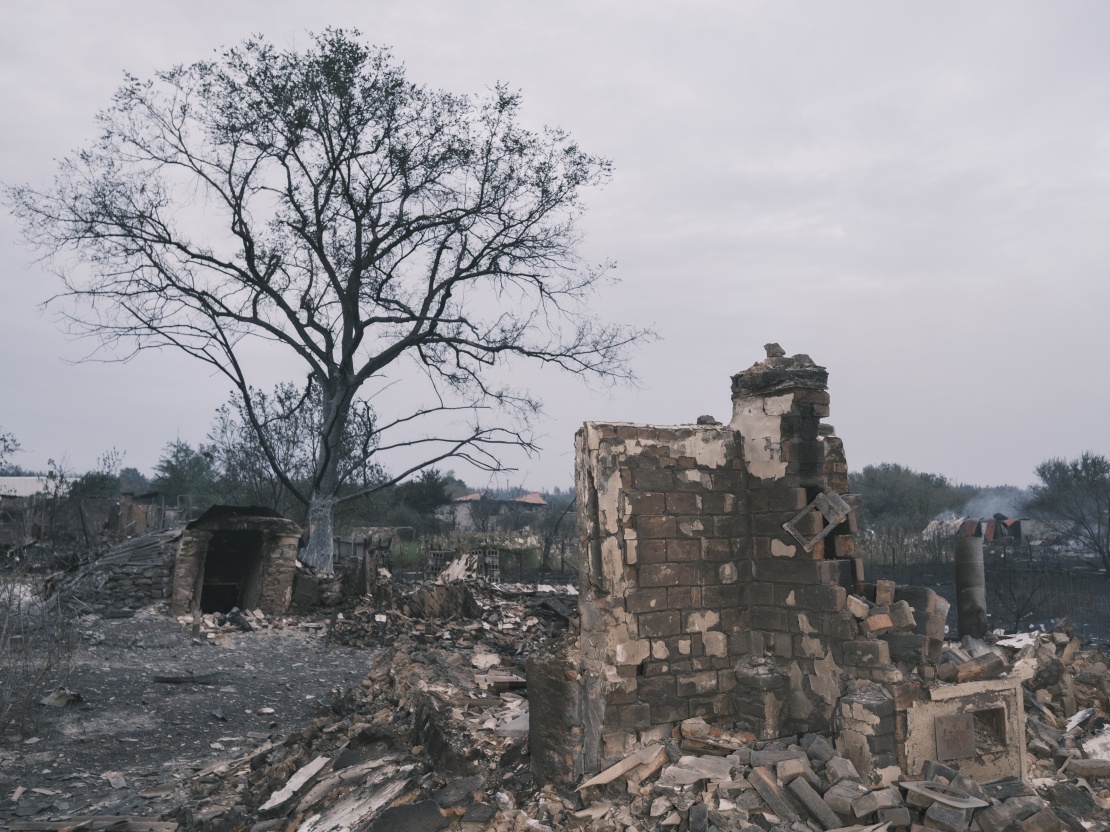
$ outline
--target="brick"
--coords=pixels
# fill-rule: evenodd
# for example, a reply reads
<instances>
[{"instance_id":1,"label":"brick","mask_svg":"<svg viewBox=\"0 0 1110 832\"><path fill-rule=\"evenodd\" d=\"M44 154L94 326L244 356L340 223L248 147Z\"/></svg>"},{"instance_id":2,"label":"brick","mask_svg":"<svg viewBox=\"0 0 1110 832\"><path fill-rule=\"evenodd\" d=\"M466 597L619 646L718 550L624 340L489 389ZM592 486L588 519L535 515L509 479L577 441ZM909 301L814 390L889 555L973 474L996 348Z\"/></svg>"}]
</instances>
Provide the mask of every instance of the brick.
<instances>
[{"instance_id":1,"label":"brick","mask_svg":"<svg viewBox=\"0 0 1110 832\"><path fill-rule=\"evenodd\" d=\"M677 695L686 697L704 694L717 691L717 671L706 671L677 677Z\"/></svg>"},{"instance_id":2,"label":"brick","mask_svg":"<svg viewBox=\"0 0 1110 832\"><path fill-rule=\"evenodd\" d=\"M788 630L789 625L786 610L774 607L752 607L750 621L753 629L766 630L784 632Z\"/></svg>"},{"instance_id":3,"label":"brick","mask_svg":"<svg viewBox=\"0 0 1110 832\"><path fill-rule=\"evenodd\" d=\"M1103 778L1110 777L1110 761L1099 759L1072 759L1066 770L1068 776L1081 777L1086 779L1095 778Z\"/></svg>"},{"instance_id":4,"label":"brick","mask_svg":"<svg viewBox=\"0 0 1110 832\"><path fill-rule=\"evenodd\" d=\"M633 515L661 515L666 511L667 495L655 492L634 492L625 492Z\"/></svg>"},{"instance_id":5,"label":"brick","mask_svg":"<svg viewBox=\"0 0 1110 832\"><path fill-rule=\"evenodd\" d=\"M843 586L850 585L854 582L854 566L857 560L836 560L825 559L816 562L819 582L826 584L834 584Z\"/></svg>"},{"instance_id":6,"label":"brick","mask_svg":"<svg viewBox=\"0 0 1110 832\"><path fill-rule=\"evenodd\" d=\"M839 815L848 818L852 817L852 803L869 792L868 788L859 783L851 781L843 781L830 787L823 795L823 799L830 808Z\"/></svg>"},{"instance_id":7,"label":"brick","mask_svg":"<svg viewBox=\"0 0 1110 832\"><path fill-rule=\"evenodd\" d=\"M734 495L726 493L710 493L701 495L702 515L726 514L734 512L737 508L737 500Z\"/></svg>"},{"instance_id":8,"label":"brick","mask_svg":"<svg viewBox=\"0 0 1110 832\"><path fill-rule=\"evenodd\" d=\"M838 756L834 756L826 761L825 768L825 773L830 785L835 785L845 781L860 782L861 779L854 765L849 759Z\"/></svg>"},{"instance_id":9,"label":"brick","mask_svg":"<svg viewBox=\"0 0 1110 832\"><path fill-rule=\"evenodd\" d=\"M650 727L651 721L650 708L647 703L638 703L620 707L620 727L630 730L638 730Z\"/></svg>"},{"instance_id":10,"label":"brick","mask_svg":"<svg viewBox=\"0 0 1110 832\"><path fill-rule=\"evenodd\" d=\"M700 587L680 586L682 587L668 587L667 592L667 608L675 610L688 610L702 607L703 591Z\"/></svg>"},{"instance_id":11,"label":"brick","mask_svg":"<svg viewBox=\"0 0 1110 832\"><path fill-rule=\"evenodd\" d=\"M689 718L690 714L688 702L684 699L679 700L651 701L650 706L652 724L658 724L672 722L677 722Z\"/></svg>"},{"instance_id":12,"label":"brick","mask_svg":"<svg viewBox=\"0 0 1110 832\"><path fill-rule=\"evenodd\" d=\"M846 609L853 614L856 618L861 620L868 617L870 610L870 606L867 601L857 595L847 595L846 604Z\"/></svg>"},{"instance_id":13,"label":"brick","mask_svg":"<svg viewBox=\"0 0 1110 832\"><path fill-rule=\"evenodd\" d=\"M694 563L664 563L660 564L641 564L638 568L640 585L644 587L666 587L678 585L694 585L698 583L699 575L698 565Z\"/></svg>"},{"instance_id":14,"label":"brick","mask_svg":"<svg viewBox=\"0 0 1110 832\"><path fill-rule=\"evenodd\" d=\"M667 492L676 489L677 484L674 474L668 470L649 468L640 468L632 470L632 479L634 487L638 490Z\"/></svg>"},{"instance_id":15,"label":"brick","mask_svg":"<svg viewBox=\"0 0 1110 832\"><path fill-rule=\"evenodd\" d=\"M788 789L814 819L826 830L838 828L842 826L838 817L804 777L798 777L787 784Z\"/></svg>"},{"instance_id":16,"label":"brick","mask_svg":"<svg viewBox=\"0 0 1110 832\"><path fill-rule=\"evenodd\" d=\"M912 822L910 811L904 806L899 807L891 807L880 809L877 814L877 819L879 823L888 823L892 828L899 829L906 829L910 827Z\"/></svg>"},{"instance_id":17,"label":"brick","mask_svg":"<svg viewBox=\"0 0 1110 832\"><path fill-rule=\"evenodd\" d=\"M702 555L705 560L715 562L731 561L736 557L741 557L736 553L733 541L727 539L709 538L703 538L701 542L702 544Z\"/></svg>"},{"instance_id":18,"label":"brick","mask_svg":"<svg viewBox=\"0 0 1110 832\"><path fill-rule=\"evenodd\" d=\"M1050 808L1047 807L1023 820L1017 822L1022 832L1061 832L1062 824L1059 818Z\"/></svg>"},{"instance_id":19,"label":"brick","mask_svg":"<svg viewBox=\"0 0 1110 832\"><path fill-rule=\"evenodd\" d=\"M770 770L762 766L755 766L749 774L747 779L774 814L782 820L793 822L802 820L794 799L777 782Z\"/></svg>"},{"instance_id":20,"label":"brick","mask_svg":"<svg viewBox=\"0 0 1110 832\"><path fill-rule=\"evenodd\" d=\"M843 659L845 664L853 666L867 667L890 663L889 647L886 641L878 640L857 640L846 642L843 646Z\"/></svg>"},{"instance_id":21,"label":"brick","mask_svg":"<svg viewBox=\"0 0 1110 832\"><path fill-rule=\"evenodd\" d=\"M664 588L647 589L639 588L631 592L625 596L625 609L632 613L644 613L668 608L668 590Z\"/></svg>"},{"instance_id":22,"label":"brick","mask_svg":"<svg viewBox=\"0 0 1110 832\"><path fill-rule=\"evenodd\" d=\"M808 587L806 592L807 596L807 607L819 611L829 611L833 612L845 610L847 601L847 590L841 586L819 585Z\"/></svg>"},{"instance_id":23,"label":"brick","mask_svg":"<svg viewBox=\"0 0 1110 832\"><path fill-rule=\"evenodd\" d=\"M674 538L677 533L676 519L672 516L654 516L644 515L635 518L635 525L639 539L666 538Z\"/></svg>"},{"instance_id":24,"label":"brick","mask_svg":"<svg viewBox=\"0 0 1110 832\"><path fill-rule=\"evenodd\" d=\"M855 557L856 547L856 542L853 535L832 535L825 541L831 544L834 557L844 559L849 559Z\"/></svg>"},{"instance_id":25,"label":"brick","mask_svg":"<svg viewBox=\"0 0 1110 832\"><path fill-rule=\"evenodd\" d=\"M668 492L665 496L665 509L667 514L694 515L699 513L699 499L696 494L689 492Z\"/></svg>"},{"instance_id":26,"label":"brick","mask_svg":"<svg viewBox=\"0 0 1110 832\"><path fill-rule=\"evenodd\" d=\"M848 641L856 639L858 635L858 625L856 619L845 610L837 613L822 613L822 629L826 637Z\"/></svg>"},{"instance_id":27,"label":"brick","mask_svg":"<svg viewBox=\"0 0 1110 832\"><path fill-rule=\"evenodd\" d=\"M640 638L660 638L677 635L682 631L682 618L680 612L673 610L665 610L660 612L644 613L637 615L638 634Z\"/></svg>"},{"instance_id":28,"label":"brick","mask_svg":"<svg viewBox=\"0 0 1110 832\"><path fill-rule=\"evenodd\" d=\"M902 806L903 802L898 790L894 788L887 788L872 791L852 801L852 812L856 818L863 818L873 814L881 809Z\"/></svg>"},{"instance_id":29,"label":"brick","mask_svg":"<svg viewBox=\"0 0 1110 832\"><path fill-rule=\"evenodd\" d=\"M838 756L836 751L832 744L824 737L816 734L806 749L808 755L811 759L826 763L830 760Z\"/></svg>"},{"instance_id":30,"label":"brick","mask_svg":"<svg viewBox=\"0 0 1110 832\"><path fill-rule=\"evenodd\" d=\"M732 514L712 516L711 533L709 533L709 517L704 517L703 521L707 526L707 536L727 539L745 537L749 535L749 530L744 518Z\"/></svg>"},{"instance_id":31,"label":"brick","mask_svg":"<svg viewBox=\"0 0 1110 832\"><path fill-rule=\"evenodd\" d=\"M792 757L776 763L775 768L776 777L785 785L789 785L792 780L803 775L808 767L808 760L796 757Z\"/></svg>"},{"instance_id":32,"label":"brick","mask_svg":"<svg viewBox=\"0 0 1110 832\"><path fill-rule=\"evenodd\" d=\"M966 811L947 806L935 801L926 811L923 824L928 828L940 830L944 832L962 832L967 828L969 823Z\"/></svg>"},{"instance_id":33,"label":"brick","mask_svg":"<svg viewBox=\"0 0 1110 832\"><path fill-rule=\"evenodd\" d=\"M894 625L889 615L884 613L878 613L869 616L860 622L860 629L863 634L868 634L876 636L880 636L893 631Z\"/></svg>"},{"instance_id":34,"label":"brick","mask_svg":"<svg viewBox=\"0 0 1110 832\"><path fill-rule=\"evenodd\" d=\"M741 604L741 592L738 584L719 586L707 586L701 589L702 600L705 607L710 608L736 607Z\"/></svg>"},{"instance_id":35,"label":"brick","mask_svg":"<svg viewBox=\"0 0 1110 832\"><path fill-rule=\"evenodd\" d=\"M795 513L806 507L809 503L805 488L774 488L769 493L769 506L772 511L782 511Z\"/></svg>"},{"instance_id":36,"label":"brick","mask_svg":"<svg viewBox=\"0 0 1110 832\"><path fill-rule=\"evenodd\" d=\"M998 805L979 810L975 814L975 819L982 832L1002 832L1018 819L1012 810L1004 805Z\"/></svg>"},{"instance_id":37,"label":"brick","mask_svg":"<svg viewBox=\"0 0 1110 832\"><path fill-rule=\"evenodd\" d=\"M698 561L701 559L702 549L701 542L696 539L666 539L666 558L668 562Z\"/></svg>"},{"instance_id":38,"label":"brick","mask_svg":"<svg viewBox=\"0 0 1110 832\"><path fill-rule=\"evenodd\" d=\"M917 612L926 612L935 613L937 595L933 589L926 587L911 585L898 585L894 593L894 601L905 600Z\"/></svg>"},{"instance_id":39,"label":"brick","mask_svg":"<svg viewBox=\"0 0 1110 832\"><path fill-rule=\"evenodd\" d=\"M666 561L666 541L662 539L637 539L637 563L640 565L655 563L662 563Z\"/></svg>"},{"instance_id":40,"label":"brick","mask_svg":"<svg viewBox=\"0 0 1110 832\"><path fill-rule=\"evenodd\" d=\"M875 602L879 605L889 605L894 602L895 586L895 582L888 580L878 580L875 585L876 597Z\"/></svg>"},{"instance_id":41,"label":"brick","mask_svg":"<svg viewBox=\"0 0 1110 832\"><path fill-rule=\"evenodd\" d=\"M901 633L914 630L916 626L916 621L914 617L914 613L907 601L897 601L890 605L890 616L896 631Z\"/></svg>"},{"instance_id":42,"label":"brick","mask_svg":"<svg viewBox=\"0 0 1110 832\"><path fill-rule=\"evenodd\" d=\"M925 659L928 641L925 636L914 633L890 633L882 637L889 646L889 653L892 661L919 664Z\"/></svg>"}]
</instances>

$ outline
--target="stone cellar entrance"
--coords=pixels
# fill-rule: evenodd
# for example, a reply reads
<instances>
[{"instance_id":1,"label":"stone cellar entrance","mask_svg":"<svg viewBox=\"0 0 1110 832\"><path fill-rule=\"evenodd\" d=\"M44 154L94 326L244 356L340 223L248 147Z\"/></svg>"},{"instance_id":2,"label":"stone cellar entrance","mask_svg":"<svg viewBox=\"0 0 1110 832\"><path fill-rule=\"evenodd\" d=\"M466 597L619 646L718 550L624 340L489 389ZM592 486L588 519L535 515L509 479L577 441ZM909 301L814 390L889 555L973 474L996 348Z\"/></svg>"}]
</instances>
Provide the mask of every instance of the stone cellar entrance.
<instances>
[{"instance_id":1,"label":"stone cellar entrance","mask_svg":"<svg viewBox=\"0 0 1110 832\"><path fill-rule=\"evenodd\" d=\"M261 591L262 553L264 539L261 531L253 529L223 531L215 533L209 542L204 562L203 583L200 599L200 610L204 613L227 613L233 608L252 609L258 606Z\"/></svg>"},{"instance_id":2,"label":"stone cellar entrance","mask_svg":"<svg viewBox=\"0 0 1110 832\"><path fill-rule=\"evenodd\" d=\"M236 607L243 609L257 609L267 614L281 614L287 610L292 594L292 586L302 531L298 525L267 508L224 506L217 505L188 526L182 536L174 567L171 607L176 613L225 613Z\"/></svg>"}]
</instances>

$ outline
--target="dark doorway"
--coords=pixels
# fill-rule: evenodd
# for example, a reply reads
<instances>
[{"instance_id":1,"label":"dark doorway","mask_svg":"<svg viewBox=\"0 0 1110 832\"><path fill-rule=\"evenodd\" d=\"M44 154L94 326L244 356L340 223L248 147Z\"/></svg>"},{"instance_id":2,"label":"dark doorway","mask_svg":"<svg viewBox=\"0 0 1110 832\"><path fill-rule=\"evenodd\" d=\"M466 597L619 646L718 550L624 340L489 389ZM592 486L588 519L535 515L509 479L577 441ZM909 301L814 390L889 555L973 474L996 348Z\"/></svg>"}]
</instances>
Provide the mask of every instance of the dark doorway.
<instances>
[{"instance_id":1,"label":"dark doorway","mask_svg":"<svg viewBox=\"0 0 1110 832\"><path fill-rule=\"evenodd\" d=\"M205 557L203 583L200 601L202 613L225 613L236 607L247 609L257 605L261 588L263 533L257 530L231 530L216 532L210 540Z\"/></svg>"}]
</instances>

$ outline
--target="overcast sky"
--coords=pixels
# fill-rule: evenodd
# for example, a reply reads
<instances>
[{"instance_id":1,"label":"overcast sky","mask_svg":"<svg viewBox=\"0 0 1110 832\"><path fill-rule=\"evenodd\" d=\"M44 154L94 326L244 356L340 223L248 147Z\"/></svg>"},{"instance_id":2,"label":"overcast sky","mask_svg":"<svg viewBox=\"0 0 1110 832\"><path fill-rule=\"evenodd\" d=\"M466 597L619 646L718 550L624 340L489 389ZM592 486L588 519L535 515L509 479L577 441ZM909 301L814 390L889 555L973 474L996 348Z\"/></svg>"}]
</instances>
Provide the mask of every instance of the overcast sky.
<instances>
[{"instance_id":1,"label":"overcast sky","mask_svg":"<svg viewBox=\"0 0 1110 832\"><path fill-rule=\"evenodd\" d=\"M1110 5L1103 2L670 2L421 2L414 0L211 2L8 0L0 33L0 182L46 184L59 158L95 137L94 114L107 105L125 70L143 77L169 65L203 59L257 31L282 46L306 45L306 33L330 26L360 28L369 42L391 46L415 81L461 93L479 92L502 80L523 92L525 120L567 128L586 150L612 158L616 175L605 189L588 194L587 256L615 259L620 283L599 295L596 309L613 320L654 326L662 337L633 358L641 386L606 393L545 373L533 381L547 405L543 454L500 483L539 488L571 483L573 431L585 420L686 423L705 413L729 419L729 376L760 359L769 340L829 367L832 417L853 468L888 461L978 484L1028 484L1039 461L1089 450L1109 454L1107 360L1110 355L1110 48ZM126 453L124 463L148 473L168 440L203 441L227 386L203 367L171 353L149 353L127 364L72 364L88 347L68 340L38 305L59 287L19 242L16 224L0 214L0 426L22 441L24 468L65 456L79 472L112 446Z\"/></svg>"}]
</instances>

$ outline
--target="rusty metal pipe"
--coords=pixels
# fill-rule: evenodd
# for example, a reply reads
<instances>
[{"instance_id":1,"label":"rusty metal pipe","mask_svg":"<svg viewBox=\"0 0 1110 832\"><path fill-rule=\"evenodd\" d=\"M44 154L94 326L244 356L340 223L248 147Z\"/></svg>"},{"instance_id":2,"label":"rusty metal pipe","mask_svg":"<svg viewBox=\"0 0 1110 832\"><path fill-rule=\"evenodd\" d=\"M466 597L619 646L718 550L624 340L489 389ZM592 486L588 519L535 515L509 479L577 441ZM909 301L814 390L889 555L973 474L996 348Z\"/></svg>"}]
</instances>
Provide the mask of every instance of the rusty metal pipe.
<instances>
[{"instance_id":1,"label":"rusty metal pipe","mask_svg":"<svg viewBox=\"0 0 1110 832\"><path fill-rule=\"evenodd\" d=\"M987 615L983 545L983 538L979 536L957 537L955 553L955 574L959 633L961 637L968 636L981 639L987 634Z\"/></svg>"}]
</instances>

